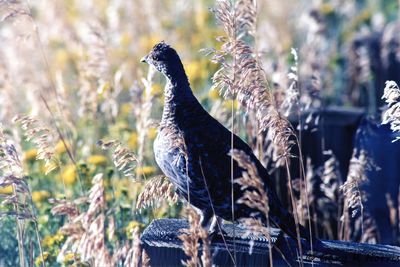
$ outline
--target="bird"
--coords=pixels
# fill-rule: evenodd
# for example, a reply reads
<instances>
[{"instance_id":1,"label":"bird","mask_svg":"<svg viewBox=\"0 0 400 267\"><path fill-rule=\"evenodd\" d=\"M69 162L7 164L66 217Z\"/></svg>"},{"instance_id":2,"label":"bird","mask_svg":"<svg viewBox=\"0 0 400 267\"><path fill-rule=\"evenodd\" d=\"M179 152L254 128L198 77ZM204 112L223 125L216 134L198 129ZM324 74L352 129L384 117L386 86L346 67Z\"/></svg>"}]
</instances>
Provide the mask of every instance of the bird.
<instances>
[{"instance_id":1,"label":"bird","mask_svg":"<svg viewBox=\"0 0 400 267\"><path fill-rule=\"evenodd\" d=\"M216 225L222 220L234 222L240 219L253 217L257 211L237 201L244 193L239 184L232 183L232 179L240 178L244 170L231 157L230 153L233 140L233 147L246 153L254 164L264 184L269 200L269 220L292 238L297 239L295 219L292 214L283 207L276 193L274 184L267 170L256 157L247 143L224 126L209 114L202 106L192 92L189 81L180 58L175 49L163 41L154 46L150 52L145 56L141 60L157 70L165 76L166 80L164 91L164 106L161 120L153 148L156 161L159 167L175 187L176 192L180 198L185 200L201 214L201 226L212 232L216 231ZM309 240L310 236L304 227L298 225L301 238Z\"/></svg>"}]
</instances>

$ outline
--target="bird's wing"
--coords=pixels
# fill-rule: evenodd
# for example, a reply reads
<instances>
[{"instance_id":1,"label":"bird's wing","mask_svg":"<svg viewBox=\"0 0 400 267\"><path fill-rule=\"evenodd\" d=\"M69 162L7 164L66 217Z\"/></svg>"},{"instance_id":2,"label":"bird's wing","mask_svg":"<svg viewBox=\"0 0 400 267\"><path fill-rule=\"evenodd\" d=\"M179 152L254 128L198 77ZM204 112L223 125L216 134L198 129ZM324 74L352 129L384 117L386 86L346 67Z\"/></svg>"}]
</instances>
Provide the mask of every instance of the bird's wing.
<instances>
[{"instance_id":1,"label":"bird's wing","mask_svg":"<svg viewBox=\"0 0 400 267\"><path fill-rule=\"evenodd\" d=\"M202 179L206 179L208 188L217 188L218 190L211 192L216 198L220 198L223 203L223 197L230 196L231 188L231 175L235 179L242 176L242 170L235 160L234 162L229 154L232 148L232 137L233 139L233 148L238 149L243 151L254 159L259 166L263 176L265 176L266 171L253 154L251 148L241 139L238 136L234 135L220 123L210 116L196 127L192 128L185 133L185 141L191 157L189 164L195 168L199 168L194 172L200 174ZM235 191L240 192L240 187L235 185Z\"/></svg>"},{"instance_id":2,"label":"bird's wing","mask_svg":"<svg viewBox=\"0 0 400 267\"><path fill-rule=\"evenodd\" d=\"M234 134L213 118L210 116L197 127L190 130L185 136L185 141L193 151L192 155L200 155L201 157L193 160L201 161L201 175L205 177L208 183L208 188L217 190L211 192L215 198L222 202L226 201L226 197L231 198L231 178L235 179L241 177L244 170L238 166L237 162L231 158L229 153L232 148L232 140L233 142L233 148L240 150L247 154L255 165L259 175L264 184L264 189L269 196L271 208L279 211L282 207L278 198L275 192L275 186L267 171L253 153L252 150L241 138ZM234 188L235 202L243 193L238 184L234 184ZM191 163L195 166L197 164Z\"/></svg>"},{"instance_id":3,"label":"bird's wing","mask_svg":"<svg viewBox=\"0 0 400 267\"><path fill-rule=\"evenodd\" d=\"M221 179L226 179L231 177L231 166L233 162L234 179L241 176L243 171L231 157L229 152L233 149L237 149L246 153L251 159L257 167L261 179L266 181L269 177L267 171L253 153L251 148L241 138L234 134L215 119L209 116L203 125L191 130L185 137L185 142L191 144L195 144L198 151L197 153L203 157L202 164L209 163L215 170L214 174L210 173L211 176L217 176Z\"/></svg>"}]
</instances>

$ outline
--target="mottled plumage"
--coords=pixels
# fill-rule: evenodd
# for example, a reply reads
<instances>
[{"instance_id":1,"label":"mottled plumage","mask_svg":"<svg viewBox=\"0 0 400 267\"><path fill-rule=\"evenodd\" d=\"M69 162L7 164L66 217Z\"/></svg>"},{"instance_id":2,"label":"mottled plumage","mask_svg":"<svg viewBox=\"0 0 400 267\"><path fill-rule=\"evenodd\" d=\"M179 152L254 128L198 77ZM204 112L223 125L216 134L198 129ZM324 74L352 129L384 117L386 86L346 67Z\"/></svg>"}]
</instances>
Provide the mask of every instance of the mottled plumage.
<instances>
[{"instance_id":1,"label":"mottled plumage","mask_svg":"<svg viewBox=\"0 0 400 267\"><path fill-rule=\"evenodd\" d=\"M258 211L254 210L243 204L238 204L237 201L243 194L238 184L233 184L234 196L234 218L232 218L231 179L231 166L232 162L230 154L232 133L206 112L193 94L180 59L175 50L165 43L161 42L155 46L151 52L142 60L153 66L167 77L167 84L164 91L165 97L165 104L162 119L157 137L154 143L154 151L156 160L160 168L175 186L179 196L187 200L192 205L202 212L203 217L202 226L210 226L214 211L216 216L229 221L236 220L240 218L254 216ZM294 218L282 207L274 190L274 186L267 171L255 156L249 146L238 136L233 135L233 147L246 153L256 165L258 172L265 185L265 189L268 194L270 210L270 219L285 232L293 237L296 237ZM241 177L244 170L239 167L237 162L233 161L233 175L234 179ZM300 226L302 237L308 237L307 232Z\"/></svg>"}]
</instances>

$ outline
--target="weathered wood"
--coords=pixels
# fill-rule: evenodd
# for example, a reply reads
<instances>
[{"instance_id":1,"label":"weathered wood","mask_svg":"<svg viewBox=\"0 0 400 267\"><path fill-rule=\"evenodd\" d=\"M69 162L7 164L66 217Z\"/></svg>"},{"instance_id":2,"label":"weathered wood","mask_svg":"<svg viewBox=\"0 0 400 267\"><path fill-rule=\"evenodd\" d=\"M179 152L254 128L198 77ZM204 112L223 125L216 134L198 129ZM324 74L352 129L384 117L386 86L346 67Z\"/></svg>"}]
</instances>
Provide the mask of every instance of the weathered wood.
<instances>
[{"instance_id":1,"label":"weathered wood","mask_svg":"<svg viewBox=\"0 0 400 267\"><path fill-rule=\"evenodd\" d=\"M400 266L400 248L386 245L377 245L363 244L339 241L323 241L322 246L314 247L314 253L311 253L310 249L304 241L303 248L303 261L305 266L312 266L311 262L316 266ZM268 246L268 242L264 237L258 236L241 237L245 233L245 229L239 225L226 224L222 227L226 233L225 238L226 243L224 243L220 235L215 235L211 244L211 251L213 263L217 266L232 266L233 264L230 254L236 259L237 266L269 266ZM188 227L187 221L178 219L162 219L154 220L146 229L141 238L143 246L150 258L150 262L151 266L179 266L183 260L187 259L182 249L182 243L178 237L183 229ZM273 245L273 261L274 266L298 266L300 261L296 242L285 235L279 230L272 228L270 233ZM237 238L232 238L234 230Z\"/></svg>"}]
</instances>

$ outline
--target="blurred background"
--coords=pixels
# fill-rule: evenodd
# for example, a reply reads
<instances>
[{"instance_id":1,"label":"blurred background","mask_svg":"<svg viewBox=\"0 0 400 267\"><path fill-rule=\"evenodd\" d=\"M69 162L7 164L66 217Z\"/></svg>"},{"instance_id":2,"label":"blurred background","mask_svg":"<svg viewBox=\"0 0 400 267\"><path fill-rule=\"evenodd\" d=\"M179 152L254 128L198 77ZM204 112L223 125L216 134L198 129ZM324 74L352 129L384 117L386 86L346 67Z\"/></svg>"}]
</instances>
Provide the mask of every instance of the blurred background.
<instances>
[{"instance_id":1,"label":"blurred background","mask_svg":"<svg viewBox=\"0 0 400 267\"><path fill-rule=\"evenodd\" d=\"M140 59L159 41L164 40L175 48L181 57L194 93L206 109L228 128L232 124L231 101L223 98L213 87L211 78L218 68L202 50L211 48L219 49L221 45L215 38L225 34L210 10L214 5L213 1L159 0L86 0L22 1L6 0L0 2L0 104L0 119L5 133L13 143L20 158L29 185L38 227L48 265L67 264L72 258L56 259L67 238L59 229L67 220L65 216L52 216L50 198L73 200L86 195L92 185L92 179L97 172L103 174L107 215L113 216L116 225L115 235L118 240L132 240L131 230L137 227L141 230L155 218L170 217L181 217L181 203L172 204L162 201L141 209L136 209L138 196L148 179L162 174L154 160L152 145L162 113L164 79L161 75L148 73L147 65L140 63ZM330 204L317 204L318 194L324 183L323 177L329 169L334 177L326 183L346 180L353 151L365 150L372 162L365 170L369 180L363 188L366 213L372 222L370 239L364 239L356 229L347 239L395 244L399 242L399 205L398 200L400 177L399 144L390 142L396 137L387 126L381 126L380 114L385 103L381 98L387 80L400 81L400 39L399 2L395 0L339 0L323 1L257 0L257 29L249 43L255 46L262 63L277 104L284 102L290 82L288 74L296 63L301 91L298 106L303 123L299 125L296 113L287 115L302 136L303 154L311 184L316 189L310 197L321 209L328 207L328 215L314 213L314 217L325 218L329 223L314 223L320 237L339 240L338 227L340 205L336 198L340 190L334 187ZM24 132L12 121L17 114L28 114L50 129L48 136L59 164L56 169L46 175L46 163L37 159L38 147L25 140ZM273 169L284 199L285 180L280 180L279 165L267 151L259 146L257 134L251 126L252 116L235 104L235 115L239 125L239 133L258 153L263 163ZM0 223L0 264L13 266L18 260L18 243L14 216L2 216ZM140 164L132 170L133 174L125 175L113 164L113 153L96 145L101 140L117 140L133 153ZM33 227L27 227L25 244L28 248L34 238ZM11 186L1 186L0 193L2 197L12 194ZM298 60L293 58L292 47L297 51ZM4 211L10 207L7 203L0 208ZM40 264L40 258L35 255L36 264Z\"/></svg>"}]
</instances>

